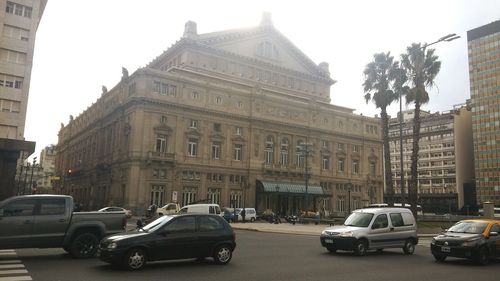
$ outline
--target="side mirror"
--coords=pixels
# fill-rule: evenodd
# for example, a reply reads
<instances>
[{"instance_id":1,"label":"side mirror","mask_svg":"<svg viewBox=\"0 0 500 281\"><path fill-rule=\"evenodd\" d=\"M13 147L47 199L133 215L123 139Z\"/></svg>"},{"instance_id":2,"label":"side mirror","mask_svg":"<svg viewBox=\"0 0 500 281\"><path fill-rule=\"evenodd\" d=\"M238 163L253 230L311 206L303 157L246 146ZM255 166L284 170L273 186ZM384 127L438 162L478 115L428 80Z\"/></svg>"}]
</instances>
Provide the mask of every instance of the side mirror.
<instances>
[{"instance_id":1,"label":"side mirror","mask_svg":"<svg viewBox=\"0 0 500 281\"><path fill-rule=\"evenodd\" d=\"M490 238L492 236L498 236L498 232L490 232L489 234Z\"/></svg>"}]
</instances>

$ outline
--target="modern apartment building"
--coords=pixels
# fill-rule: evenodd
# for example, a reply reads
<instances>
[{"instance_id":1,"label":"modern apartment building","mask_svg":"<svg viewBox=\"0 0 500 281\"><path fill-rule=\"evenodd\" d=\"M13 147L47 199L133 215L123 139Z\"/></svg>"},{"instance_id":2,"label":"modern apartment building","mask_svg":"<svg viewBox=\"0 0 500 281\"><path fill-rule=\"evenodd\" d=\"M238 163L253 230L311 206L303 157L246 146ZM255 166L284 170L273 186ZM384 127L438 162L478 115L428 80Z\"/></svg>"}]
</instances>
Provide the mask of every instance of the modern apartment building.
<instances>
[{"instance_id":1,"label":"modern apartment building","mask_svg":"<svg viewBox=\"0 0 500 281\"><path fill-rule=\"evenodd\" d=\"M419 145L418 178L418 202L425 212L454 212L458 209L475 206L475 199L470 188L474 175L472 139L471 113L469 106L461 105L449 111L440 113L432 113L421 111L421 135ZM407 204L408 186L409 187L412 146L413 110L403 112L403 154L404 188L403 194L401 188L400 126L399 118L392 118L389 125L391 162L396 200L404 194L404 199Z\"/></svg>"},{"instance_id":2,"label":"modern apartment building","mask_svg":"<svg viewBox=\"0 0 500 281\"><path fill-rule=\"evenodd\" d=\"M1 0L0 5L0 132L0 200L16 193L15 181L17 162L21 158L20 162L34 152L35 142L25 140L24 133L30 81L36 33L47 2L46 0L17 0L9 1Z\"/></svg>"},{"instance_id":3,"label":"modern apartment building","mask_svg":"<svg viewBox=\"0 0 500 281\"><path fill-rule=\"evenodd\" d=\"M270 15L265 14L260 25L250 28L198 34L196 22L186 22L183 37L146 66L129 75L127 69L122 69L122 80L109 90L103 86L102 96L84 112L61 127L57 146L56 172L61 178L58 184L57 192L71 194L89 210L108 205L121 205L141 212L150 204L160 205L174 201L184 205L202 200L220 204L221 206L254 207L261 211L268 209L284 214L310 209L328 212L347 212L349 206L356 208L383 200L383 191L380 119L352 114L354 110L330 104L330 88L333 83L326 63L315 64L272 25Z\"/></svg>"},{"instance_id":4,"label":"modern apartment building","mask_svg":"<svg viewBox=\"0 0 500 281\"><path fill-rule=\"evenodd\" d=\"M474 29L467 32L468 46L470 87L472 106L473 130L475 165L477 200L479 204L489 201L494 203L496 206L500 206L500 20Z\"/></svg>"}]
</instances>

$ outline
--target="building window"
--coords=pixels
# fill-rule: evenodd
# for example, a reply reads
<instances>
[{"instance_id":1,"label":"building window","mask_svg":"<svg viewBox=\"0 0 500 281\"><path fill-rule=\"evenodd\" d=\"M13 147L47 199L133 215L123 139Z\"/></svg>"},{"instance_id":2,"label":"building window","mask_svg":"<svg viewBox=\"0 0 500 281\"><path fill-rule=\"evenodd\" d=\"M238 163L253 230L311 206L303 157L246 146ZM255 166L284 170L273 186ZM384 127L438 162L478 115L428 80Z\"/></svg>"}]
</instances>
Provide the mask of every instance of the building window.
<instances>
[{"instance_id":1,"label":"building window","mask_svg":"<svg viewBox=\"0 0 500 281\"><path fill-rule=\"evenodd\" d=\"M370 174L371 176L375 176L376 172L376 164L373 162L371 162L370 165Z\"/></svg>"},{"instance_id":2,"label":"building window","mask_svg":"<svg viewBox=\"0 0 500 281\"><path fill-rule=\"evenodd\" d=\"M220 159L221 147L221 143L219 142L213 142L212 145L212 159Z\"/></svg>"},{"instance_id":3,"label":"building window","mask_svg":"<svg viewBox=\"0 0 500 281\"><path fill-rule=\"evenodd\" d=\"M242 196L241 192L236 192L232 191L230 194L230 207L235 208L241 208L242 204L241 205L242 200Z\"/></svg>"},{"instance_id":4,"label":"building window","mask_svg":"<svg viewBox=\"0 0 500 281\"><path fill-rule=\"evenodd\" d=\"M339 212L344 212L346 210L345 201L345 197L343 196L337 196L336 205L337 208L335 209Z\"/></svg>"},{"instance_id":5,"label":"building window","mask_svg":"<svg viewBox=\"0 0 500 281\"><path fill-rule=\"evenodd\" d=\"M188 205L196 201L196 194L195 190L191 189L188 189L184 188L182 195L182 206Z\"/></svg>"},{"instance_id":6,"label":"building window","mask_svg":"<svg viewBox=\"0 0 500 281\"><path fill-rule=\"evenodd\" d=\"M32 14L32 7L30 7L15 3L8 1L7 4L6 9L6 13L13 14L18 16L22 16L27 18L31 18Z\"/></svg>"},{"instance_id":7,"label":"building window","mask_svg":"<svg viewBox=\"0 0 500 281\"><path fill-rule=\"evenodd\" d=\"M197 156L197 152L198 140L196 139L190 138L188 141L188 156Z\"/></svg>"},{"instance_id":8,"label":"building window","mask_svg":"<svg viewBox=\"0 0 500 281\"><path fill-rule=\"evenodd\" d=\"M191 119L190 121L189 128L197 129L198 127L198 120L195 120Z\"/></svg>"},{"instance_id":9,"label":"building window","mask_svg":"<svg viewBox=\"0 0 500 281\"><path fill-rule=\"evenodd\" d=\"M235 130L235 134L239 136L242 136L242 128L240 127L236 127Z\"/></svg>"},{"instance_id":10,"label":"building window","mask_svg":"<svg viewBox=\"0 0 500 281\"><path fill-rule=\"evenodd\" d=\"M156 138L156 144L155 151L158 152L166 152L167 146L167 137L166 135L159 134Z\"/></svg>"},{"instance_id":11,"label":"building window","mask_svg":"<svg viewBox=\"0 0 500 281\"><path fill-rule=\"evenodd\" d=\"M196 91L193 91L192 94L192 98L195 99L199 99L200 98L200 94Z\"/></svg>"},{"instance_id":12,"label":"building window","mask_svg":"<svg viewBox=\"0 0 500 281\"><path fill-rule=\"evenodd\" d=\"M0 74L0 86L5 87L18 89L22 89L23 79L22 77L13 76L4 74Z\"/></svg>"},{"instance_id":13,"label":"building window","mask_svg":"<svg viewBox=\"0 0 500 281\"><path fill-rule=\"evenodd\" d=\"M243 102L242 101L238 101L237 106L239 108L243 108Z\"/></svg>"},{"instance_id":14,"label":"building window","mask_svg":"<svg viewBox=\"0 0 500 281\"><path fill-rule=\"evenodd\" d=\"M339 159L338 162L338 172L342 172L342 174L345 170L345 166L344 159Z\"/></svg>"},{"instance_id":15,"label":"building window","mask_svg":"<svg viewBox=\"0 0 500 281\"><path fill-rule=\"evenodd\" d=\"M160 119L160 123L162 124L166 124L167 122L167 117L165 116L161 116Z\"/></svg>"},{"instance_id":16,"label":"building window","mask_svg":"<svg viewBox=\"0 0 500 281\"><path fill-rule=\"evenodd\" d=\"M12 63L24 65L26 61L26 53L14 51L13 50L1 49L0 50L0 60Z\"/></svg>"},{"instance_id":17,"label":"building window","mask_svg":"<svg viewBox=\"0 0 500 281\"><path fill-rule=\"evenodd\" d=\"M344 144L342 143L338 143L337 145L337 149L341 151L344 151Z\"/></svg>"},{"instance_id":18,"label":"building window","mask_svg":"<svg viewBox=\"0 0 500 281\"><path fill-rule=\"evenodd\" d=\"M274 147L273 138L270 136L269 135L266 139L265 150L265 158L266 164L272 164L273 162Z\"/></svg>"},{"instance_id":19,"label":"building window","mask_svg":"<svg viewBox=\"0 0 500 281\"><path fill-rule=\"evenodd\" d=\"M151 191L150 194L150 205L163 206L163 202L165 186L161 185L152 185Z\"/></svg>"},{"instance_id":20,"label":"building window","mask_svg":"<svg viewBox=\"0 0 500 281\"><path fill-rule=\"evenodd\" d=\"M235 144L234 147L234 160L237 161L241 161L242 159L242 144Z\"/></svg>"},{"instance_id":21,"label":"building window","mask_svg":"<svg viewBox=\"0 0 500 281\"><path fill-rule=\"evenodd\" d=\"M9 38L11 38L24 41L28 41L29 39L29 30L24 29L17 27L8 25L4 25L3 36Z\"/></svg>"},{"instance_id":22,"label":"building window","mask_svg":"<svg viewBox=\"0 0 500 281\"><path fill-rule=\"evenodd\" d=\"M322 142L322 148L327 149L328 149L328 141L324 140Z\"/></svg>"},{"instance_id":23,"label":"building window","mask_svg":"<svg viewBox=\"0 0 500 281\"><path fill-rule=\"evenodd\" d=\"M216 204L220 204L220 189L216 188L208 188L207 197L210 203Z\"/></svg>"},{"instance_id":24,"label":"building window","mask_svg":"<svg viewBox=\"0 0 500 281\"><path fill-rule=\"evenodd\" d=\"M327 170L329 169L330 157L329 155L323 155L322 160L322 168L323 170Z\"/></svg>"},{"instance_id":25,"label":"building window","mask_svg":"<svg viewBox=\"0 0 500 281\"><path fill-rule=\"evenodd\" d=\"M288 140L287 138L283 138L281 142L280 159L280 164L285 166L288 165L288 145L289 145Z\"/></svg>"},{"instance_id":26,"label":"building window","mask_svg":"<svg viewBox=\"0 0 500 281\"><path fill-rule=\"evenodd\" d=\"M357 145L353 145L353 152L359 152L359 146Z\"/></svg>"},{"instance_id":27,"label":"building window","mask_svg":"<svg viewBox=\"0 0 500 281\"><path fill-rule=\"evenodd\" d=\"M214 123L213 125L214 131L219 132L221 132L221 124L219 123Z\"/></svg>"},{"instance_id":28,"label":"building window","mask_svg":"<svg viewBox=\"0 0 500 281\"><path fill-rule=\"evenodd\" d=\"M301 168L304 167L305 161L304 153L303 151L304 147L304 143L303 140L299 140L297 141L296 150L296 165Z\"/></svg>"},{"instance_id":29,"label":"building window","mask_svg":"<svg viewBox=\"0 0 500 281\"><path fill-rule=\"evenodd\" d=\"M215 102L216 100L216 104L221 104L222 102L222 97L218 96L217 95Z\"/></svg>"},{"instance_id":30,"label":"building window","mask_svg":"<svg viewBox=\"0 0 500 281\"><path fill-rule=\"evenodd\" d=\"M355 174L359 174L359 160L353 160L352 167L352 173Z\"/></svg>"}]
</instances>

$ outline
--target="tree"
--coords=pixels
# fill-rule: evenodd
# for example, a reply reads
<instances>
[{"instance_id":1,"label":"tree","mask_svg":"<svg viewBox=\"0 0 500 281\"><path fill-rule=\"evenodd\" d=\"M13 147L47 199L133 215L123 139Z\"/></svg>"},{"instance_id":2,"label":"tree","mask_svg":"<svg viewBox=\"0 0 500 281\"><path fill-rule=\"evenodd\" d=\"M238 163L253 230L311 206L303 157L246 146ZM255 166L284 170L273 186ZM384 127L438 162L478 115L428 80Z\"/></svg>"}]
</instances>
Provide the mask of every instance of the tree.
<instances>
[{"instance_id":1,"label":"tree","mask_svg":"<svg viewBox=\"0 0 500 281\"><path fill-rule=\"evenodd\" d=\"M407 53L401 55L401 62L402 66L406 71L409 82L411 86L406 96L406 104L413 103L415 106L413 124L413 145L411 159L410 182L409 181L408 195L412 211L416 218L417 212L417 188L418 174L417 170L421 122L420 113L421 106L429 101L429 95L425 88L430 88L434 85L434 81L440 70L441 64L437 57L434 53L434 49L426 50L427 44L413 43L411 46L407 47Z\"/></svg>"},{"instance_id":2,"label":"tree","mask_svg":"<svg viewBox=\"0 0 500 281\"><path fill-rule=\"evenodd\" d=\"M393 101L398 100L398 95L391 89L394 78L395 77L393 72L398 68L399 63L393 61L394 58L388 52L374 54L374 60L366 65L364 72L365 82L363 83L365 95L365 99L367 103L372 100L377 108L380 108L381 112L381 121L383 137L384 163L384 172L387 189L387 196L389 201L389 205L393 206L394 189L393 185L390 154L389 145L389 133L387 108Z\"/></svg>"}]
</instances>

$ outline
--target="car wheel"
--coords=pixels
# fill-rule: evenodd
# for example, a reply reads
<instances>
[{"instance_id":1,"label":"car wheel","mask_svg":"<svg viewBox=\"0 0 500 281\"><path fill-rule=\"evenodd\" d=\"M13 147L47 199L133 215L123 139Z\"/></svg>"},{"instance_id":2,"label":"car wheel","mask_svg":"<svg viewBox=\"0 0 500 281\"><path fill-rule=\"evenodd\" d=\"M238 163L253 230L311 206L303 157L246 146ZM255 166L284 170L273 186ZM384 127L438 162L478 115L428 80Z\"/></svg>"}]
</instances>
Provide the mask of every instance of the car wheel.
<instances>
[{"instance_id":1,"label":"car wheel","mask_svg":"<svg viewBox=\"0 0 500 281\"><path fill-rule=\"evenodd\" d=\"M91 233L82 233L75 237L70 246L70 253L73 257L78 258L89 258L95 256L99 242L97 236Z\"/></svg>"},{"instance_id":2,"label":"car wheel","mask_svg":"<svg viewBox=\"0 0 500 281\"><path fill-rule=\"evenodd\" d=\"M356 255L360 256L364 256L365 255L367 251L367 247L366 242L362 240L358 240L355 245L354 251Z\"/></svg>"},{"instance_id":3,"label":"car wheel","mask_svg":"<svg viewBox=\"0 0 500 281\"><path fill-rule=\"evenodd\" d=\"M480 265L484 265L488 264L489 260L489 256L487 248L483 246L483 247L480 248L477 254L474 259L476 263Z\"/></svg>"},{"instance_id":4,"label":"car wheel","mask_svg":"<svg viewBox=\"0 0 500 281\"><path fill-rule=\"evenodd\" d=\"M147 258L146 254L144 250L139 248L135 248L128 251L128 252L125 256L123 262L123 264L127 269L132 270L139 270L143 268L146 264L147 260Z\"/></svg>"},{"instance_id":5,"label":"car wheel","mask_svg":"<svg viewBox=\"0 0 500 281\"><path fill-rule=\"evenodd\" d=\"M446 258L446 256L445 255L433 254L434 257L436 261L440 262L444 262Z\"/></svg>"},{"instance_id":6,"label":"car wheel","mask_svg":"<svg viewBox=\"0 0 500 281\"><path fill-rule=\"evenodd\" d=\"M215 248L213 259L214 258L215 263L220 264L228 264L232 257L232 251L229 245L222 245Z\"/></svg>"},{"instance_id":7,"label":"car wheel","mask_svg":"<svg viewBox=\"0 0 500 281\"><path fill-rule=\"evenodd\" d=\"M410 255L414 253L415 249L415 245L412 239L407 239L403 248L403 252L408 255Z\"/></svg>"},{"instance_id":8,"label":"car wheel","mask_svg":"<svg viewBox=\"0 0 500 281\"><path fill-rule=\"evenodd\" d=\"M256 221L255 220L255 218L253 217L249 220L252 222Z\"/></svg>"},{"instance_id":9,"label":"car wheel","mask_svg":"<svg viewBox=\"0 0 500 281\"><path fill-rule=\"evenodd\" d=\"M326 248L328 249L327 250L331 253L336 253L337 249L336 247L330 246Z\"/></svg>"}]
</instances>

